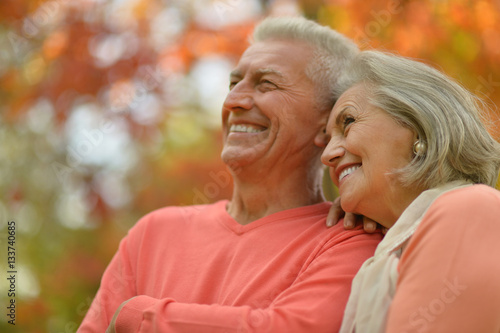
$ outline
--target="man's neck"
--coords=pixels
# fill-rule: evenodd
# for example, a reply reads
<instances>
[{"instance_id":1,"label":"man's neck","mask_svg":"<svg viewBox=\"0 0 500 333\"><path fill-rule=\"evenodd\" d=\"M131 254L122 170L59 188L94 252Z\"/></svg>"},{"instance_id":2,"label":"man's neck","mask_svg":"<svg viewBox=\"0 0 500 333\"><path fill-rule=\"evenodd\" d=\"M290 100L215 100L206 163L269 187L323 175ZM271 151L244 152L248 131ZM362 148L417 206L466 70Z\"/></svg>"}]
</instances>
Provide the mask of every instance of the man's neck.
<instances>
[{"instance_id":1,"label":"man's neck","mask_svg":"<svg viewBox=\"0 0 500 333\"><path fill-rule=\"evenodd\" d=\"M289 175L286 179L276 180L276 178L266 177L257 182L254 181L250 182L246 181L240 177L235 177L233 197L227 207L228 213L239 223L243 225L250 223L256 220L274 213L285 210L319 203L324 201L321 179L318 175L308 177L305 175Z\"/></svg>"}]
</instances>

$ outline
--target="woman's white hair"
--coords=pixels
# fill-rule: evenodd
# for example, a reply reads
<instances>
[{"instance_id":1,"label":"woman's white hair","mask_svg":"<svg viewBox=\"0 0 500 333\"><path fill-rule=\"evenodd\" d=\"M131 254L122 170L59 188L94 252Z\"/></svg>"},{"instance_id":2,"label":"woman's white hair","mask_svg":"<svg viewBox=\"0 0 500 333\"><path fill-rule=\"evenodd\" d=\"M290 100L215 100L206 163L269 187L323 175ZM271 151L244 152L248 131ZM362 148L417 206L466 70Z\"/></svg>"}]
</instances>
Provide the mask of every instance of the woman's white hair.
<instances>
[{"instance_id":1,"label":"woman's white hair","mask_svg":"<svg viewBox=\"0 0 500 333\"><path fill-rule=\"evenodd\" d=\"M371 104L384 110L402 124L414 130L420 141L425 142L427 148L424 156L415 156L408 166L398 171L404 184L421 186L426 189L454 180L463 180L495 186L499 174L500 162L500 144L488 132L483 122L485 118L482 113L487 108L486 104L455 81L439 71L423 63L389 53L374 51L362 51L351 63L350 67L341 78L339 84L334 89L338 94L359 83L364 83L369 90Z\"/></svg>"},{"instance_id":2,"label":"woman's white hair","mask_svg":"<svg viewBox=\"0 0 500 333\"><path fill-rule=\"evenodd\" d=\"M306 75L312 80L315 85L317 93L317 103L321 110L330 112L333 105L339 96L330 88L337 86L338 78L349 62L360 51L355 43L343 35L328 27L322 26L315 22L301 17L271 17L265 19L260 23L256 27L253 34L253 42L259 42L269 40L295 40L309 43L314 49L314 57L308 65L306 69Z\"/></svg>"}]
</instances>

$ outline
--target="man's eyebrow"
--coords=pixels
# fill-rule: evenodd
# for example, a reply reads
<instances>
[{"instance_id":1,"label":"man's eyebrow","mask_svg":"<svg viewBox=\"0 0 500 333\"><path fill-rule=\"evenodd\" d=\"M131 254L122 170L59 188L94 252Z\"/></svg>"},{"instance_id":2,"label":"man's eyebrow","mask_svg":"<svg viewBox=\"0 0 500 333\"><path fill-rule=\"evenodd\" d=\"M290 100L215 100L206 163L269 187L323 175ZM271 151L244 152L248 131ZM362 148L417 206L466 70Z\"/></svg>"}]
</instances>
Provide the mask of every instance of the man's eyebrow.
<instances>
[{"instance_id":1,"label":"man's eyebrow","mask_svg":"<svg viewBox=\"0 0 500 333\"><path fill-rule=\"evenodd\" d=\"M269 68L262 68L255 70L254 75L262 76L263 75L268 74L272 74L276 75L280 77L284 77L284 74L281 72L275 69ZM235 69L237 70L233 70L230 74L230 78L241 78L243 77L243 73L239 70Z\"/></svg>"},{"instance_id":2,"label":"man's eyebrow","mask_svg":"<svg viewBox=\"0 0 500 333\"><path fill-rule=\"evenodd\" d=\"M281 77L285 76L283 74L283 73L277 70L270 68L261 68L263 69L258 69L256 70L256 74L264 75L265 74L274 74Z\"/></svg>"},{"instance_id":3,"label":"man's eyebrow","mask_svg":"<svg viewBox=\"0 0 500 333\"><path fill-rule=\"evenodd\" d=\"M241 71L237 70L233 70L232 72L231 70L230 76L229 74L230 78L236 77L241 78L242 76L242 75Z\"/></svg>"}]
</instances>

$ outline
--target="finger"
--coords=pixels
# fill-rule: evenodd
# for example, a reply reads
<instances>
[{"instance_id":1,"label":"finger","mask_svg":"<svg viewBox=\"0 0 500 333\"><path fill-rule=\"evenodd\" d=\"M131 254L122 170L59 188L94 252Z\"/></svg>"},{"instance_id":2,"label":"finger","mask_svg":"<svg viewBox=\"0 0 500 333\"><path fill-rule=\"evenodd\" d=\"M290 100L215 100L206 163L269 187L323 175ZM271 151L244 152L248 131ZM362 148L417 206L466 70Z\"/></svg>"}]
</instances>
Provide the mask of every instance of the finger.
<instances>
[{"instance_id":1,"label":"finger","mask_svg":"<svg viewBox=\"0 0 500 333\"><path fill-rule=\"evenodd\" d=\"M373 233L375 232L377 227L377 223L374 221L366 217L363 217L363 227L366 233Z\"/></svg>"},{"instance_id":2,"label":"finger","mask_svg":"<svg viewBox=\"0 0 500 333\"><path fill-rule=\"evenodd\" d=\"M326 227L331 227L338 223L339 219L343 216L343 212L340 206L340 198L336 198L332 203L332 205L327 216L326 223Z\"/></svg>"},{"instance_id":3,"label":"finger","mask_svg":"<svg viewBox=\"0 0 500 333\"><path fill-rule=\"evenodd\" d=\"M344 228L347 229L353 229L356 225L356 215L352 213L346 213L344 217Z\"/></svg>"}]
</instances>

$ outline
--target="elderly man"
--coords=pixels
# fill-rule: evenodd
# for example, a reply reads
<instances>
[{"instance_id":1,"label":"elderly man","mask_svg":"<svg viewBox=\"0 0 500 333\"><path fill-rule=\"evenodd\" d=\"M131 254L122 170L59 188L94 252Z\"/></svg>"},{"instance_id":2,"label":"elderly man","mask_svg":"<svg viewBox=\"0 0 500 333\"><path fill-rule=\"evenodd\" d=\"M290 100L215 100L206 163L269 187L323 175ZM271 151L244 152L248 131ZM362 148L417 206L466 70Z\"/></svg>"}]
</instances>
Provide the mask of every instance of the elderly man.
<instances>
[{"instance_id":1,"label":"elderly man","mask_svg":"<svg viewBox=\"0 0 500 333\"><path fill-rule=\"evenodd\" d=\"M230 89L222 109L224 144L222 156L234 179L234 192L230 201L222 201L209 205L164 208L151 213L140 220L122 241L118 251L104 274L99 291L80 328L80 332L145 332L333 332L339 329L351 282L362 262L372 255L381 237L379 233L367 234L360 228L345 230L339 225L329 228L324 225L331 204L324 202L321 187L322 169L319 158L325 142L324 126L336 96L331 96L330 88L357 48L352 42L330 29L300 18L276 18L266 20L256 28L253 44L246 50L230 77Z\"/></svg>"}]
</instances>

